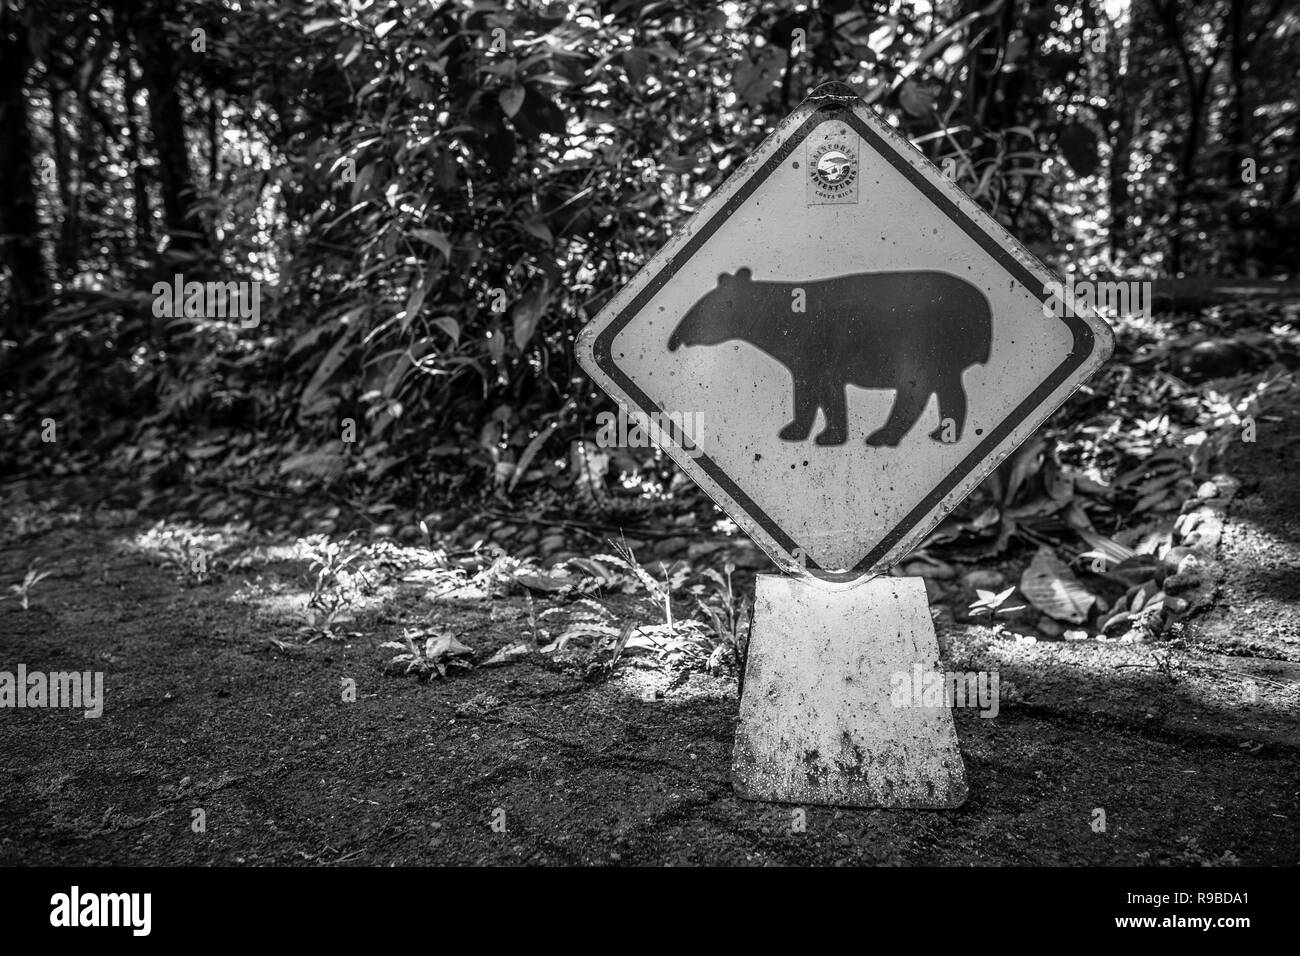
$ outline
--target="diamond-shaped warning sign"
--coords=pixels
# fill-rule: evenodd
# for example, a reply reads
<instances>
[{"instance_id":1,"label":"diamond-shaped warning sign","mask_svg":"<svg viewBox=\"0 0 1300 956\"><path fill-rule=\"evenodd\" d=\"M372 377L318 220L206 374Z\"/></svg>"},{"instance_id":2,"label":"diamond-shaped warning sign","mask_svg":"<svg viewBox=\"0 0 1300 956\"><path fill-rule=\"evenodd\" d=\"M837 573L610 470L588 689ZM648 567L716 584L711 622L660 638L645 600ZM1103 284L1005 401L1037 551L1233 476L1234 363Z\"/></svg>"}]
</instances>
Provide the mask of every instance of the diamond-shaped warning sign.
<instances>
[{"instance_id":1,"label":"diamond-shaped warning sign","mask_svg":"<svg viewBox=\"0 0 1300 956\"><path fill-rule=\"evenodd\" d=\"M906 553L1110 356L1114 336L1095 312L1052 299L1055 276L857 97L813 94L784 123L580 334L576 353L584 369L641 425L649 426L666 452L786 571L845 581L882 569Z\"/></svg>"}]
</instances>

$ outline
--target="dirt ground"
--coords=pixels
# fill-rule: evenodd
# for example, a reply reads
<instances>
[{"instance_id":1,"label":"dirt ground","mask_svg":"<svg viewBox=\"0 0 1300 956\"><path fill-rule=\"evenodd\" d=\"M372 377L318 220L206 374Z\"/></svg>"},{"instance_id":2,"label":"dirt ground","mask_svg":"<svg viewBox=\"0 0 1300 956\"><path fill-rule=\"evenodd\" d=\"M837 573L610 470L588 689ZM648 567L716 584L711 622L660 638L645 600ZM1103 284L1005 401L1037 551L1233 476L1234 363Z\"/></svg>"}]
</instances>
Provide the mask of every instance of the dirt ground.
<instances>
[{"instance_id":1,"label":"dirt ground","mask_svg":"<svg viewBox=\"0 0 1300 956\"><path fill-rule=\"evenodd\" d=\"M736 680L697 673L676 686L642 659L629 659L608 678L529 659L424 682L384 669L403 614L418 606L472 645L479 659L519 639L531 613L524 597L437 600L408 584L354 624L360 636L302 644L283 609L302 596L306 567L274 551L282 536L249 530L239 541L249 560L197 581L150 549L149 522L128 511L97 508L93 486L58 495L47 526L7 534L0 549L0 586L20 581L34 557L53 574L32 588L30 611L12 597L0 604L0 669L104 671L107 701L98 720L70 710L0 710L0 864L246 864L307 865L468 864L945 864L1294 865L1300 861L1300 607L1300 415L1261 421L1258 442L1234 449L1224 467L1242 482L1221 547L1221 581L1214 606L1172 643L1024 642L983 629L940 624L947 660L963 669L1000 668L1006 698L996 720L955 712L971 796L956 812L806 809L806 830L793 826L793 808L738 800L727 776L738 703ZM45 497L43 482L6 485L0 519ZM1105 810L1106 831L1095 832L1096 808ZM355 681L355 702L344 701L345 680ZM82 519L58 520L76 504Z\"/></svg>"}]
</instances>

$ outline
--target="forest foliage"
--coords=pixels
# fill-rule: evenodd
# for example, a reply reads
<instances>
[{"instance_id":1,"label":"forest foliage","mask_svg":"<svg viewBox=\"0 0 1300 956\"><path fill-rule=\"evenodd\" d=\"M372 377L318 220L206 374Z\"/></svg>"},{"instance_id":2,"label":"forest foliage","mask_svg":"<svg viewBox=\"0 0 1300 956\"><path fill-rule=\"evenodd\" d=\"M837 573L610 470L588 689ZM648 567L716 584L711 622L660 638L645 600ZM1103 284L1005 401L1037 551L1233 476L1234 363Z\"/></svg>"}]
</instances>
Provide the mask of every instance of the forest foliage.
<instances>
[{"instance_id":1,"label":"forest foliage","mask_svg":"<svg viewBox=\"0 0 1300 956\"><path fill-rule=\"evenodd\" d=\"M1300 57L1300 12L1279 0L1137 0L1133 3L1014 0L756 2L429 2L425 0L0 0L0 175L2 470L79 470L103 463L164 485L190 479L408 490L428 499L575 488L597 498L586 455L602 401L573 361L573 336L803 97L824 80L846 81L1031 249L1064 275L1293 277L1300 236L1296 63ZM258 322L159 312L156 283L185 280L260 283ZM602 468L641 475L640 490L670 487L666 460L624 452ZM59 443L41 442L43 421L57 422Z\"/></svg>"}]
</instances>

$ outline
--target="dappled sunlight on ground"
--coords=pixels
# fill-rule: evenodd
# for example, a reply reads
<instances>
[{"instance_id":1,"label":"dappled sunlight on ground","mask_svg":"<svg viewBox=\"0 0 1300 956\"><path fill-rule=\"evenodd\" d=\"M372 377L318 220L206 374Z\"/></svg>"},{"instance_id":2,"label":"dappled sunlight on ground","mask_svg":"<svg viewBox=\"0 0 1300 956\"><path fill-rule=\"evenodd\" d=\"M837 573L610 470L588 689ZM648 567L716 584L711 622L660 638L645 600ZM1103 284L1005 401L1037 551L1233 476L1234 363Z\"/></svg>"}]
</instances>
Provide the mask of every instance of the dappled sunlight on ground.
<instances>
[{"instance_id":1,"label":"dappled sunlight on ground","mask_svg":"<svg viewBox=\"0 0 1300 956\"><path fill-rule=\"evenodd\" d=\"M1300 665L1276 660L1251 660L1206 653L1180 643L1151 643L1093 638L1077 641L1040 641L983 627L955 628L940 637L946 647L945 658L958 667L973 671L998 671L1004 705L1048 706L1068 711L1115 714L1166 725L1186 726L1207 734L1229 733L1254 739L1300 744L1295 718L1300 709Z\"/></svg>"},{"instance_id":2,"label":"dappled sunlight on ground","mask_svg":"<svg viewBox=\"0 0 1300 956\"><path fill-rule=\"evenodd\" d=\"M1225 662L1168 642L1046 641L941 621L945 668L999 671L1004 701L994 720L959 709L955 716L972 789L969 812L946 819L894 812L885 831L872 814L824 813L827 842L784 845L772 840L772 826L788 831L787 811L737 800L728 781L738 691L735 661L723 654L712 667L701 623L708 605L727 628L727 577L666 578L630 564L586 559L546 572L497 552L451 552L326 535L272 540L235 525L102 523L89 511L75 524L51 510L27 514L28 533L5 554L13 575L40 556L56 573L35 586L31 612L0 604L13 652L33 666L82 658L107 671L105 720L65 724L50 757L26 768L7 827L59 827L83 859L190 862L282 862L324 856L376 861L477 861L520 853L555 861L595 858L648 862L675 860L922 862L949 860L1253 863L1291 859L1294 695L1260 677L1254 705L1239 674L1200 668ZM190 802L152 797L192 791L230 825L208 843L165 838ZM93 749L106 782L57 784L73 756ZM1086 825L1094 806L1121 806L1128 825L1102 839ZM483 807L508 807L514 842L487 842ZM12 726L14 749L49 734L28 714ZM731 613L744 630L748 577L735 580ZM394 829L388 808L412 801L422 809ZM675 631L665 620L664 594L670 595ZM207 558L207 575L194 571L199 550ZM141 739L153 740L147 760L138 756ZM622 624L633 623L617 653Z\"/></svg>"}]
</instances>

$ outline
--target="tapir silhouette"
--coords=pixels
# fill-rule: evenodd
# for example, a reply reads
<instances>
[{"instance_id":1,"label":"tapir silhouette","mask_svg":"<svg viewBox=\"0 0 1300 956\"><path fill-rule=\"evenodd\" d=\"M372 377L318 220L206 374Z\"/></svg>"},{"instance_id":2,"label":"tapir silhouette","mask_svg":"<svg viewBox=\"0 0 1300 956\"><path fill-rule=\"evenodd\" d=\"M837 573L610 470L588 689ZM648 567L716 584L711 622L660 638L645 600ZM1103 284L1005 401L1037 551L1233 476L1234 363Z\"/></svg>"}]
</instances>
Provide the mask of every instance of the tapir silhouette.
<instances>
[{"instance_id":1,"label":"tapir silhouette","mask_svg":"<svg viewBox=\"0 0 1300 956\"><path fill-rule=\"evenodd\" d=\"M941 419L951 419L955 427L946 436L942 424L929 435L936 440L960 440L967 418L967 398L961 377L966 368L989 361L991 341L991 315L987 299L974 285L950 274L932 271L861 273L804 282L753 281L750 268L740 268L735 275L720 274L717 287L696 302L672 332L667 347L710 346L733 340L747 341L784 365L792 375L794 419L780 430L779 438L789 441L807 440L820 407L827 423L815 440L818 445L842 445L848 438L846 386L896 390L895 402L885 423L865 440L869 446L897 446L921 417L932 394L937 394ZM801 292L805 311L796 311Z\"/></svg>"}]
</instances>

